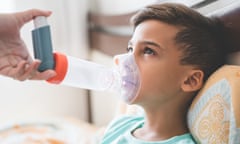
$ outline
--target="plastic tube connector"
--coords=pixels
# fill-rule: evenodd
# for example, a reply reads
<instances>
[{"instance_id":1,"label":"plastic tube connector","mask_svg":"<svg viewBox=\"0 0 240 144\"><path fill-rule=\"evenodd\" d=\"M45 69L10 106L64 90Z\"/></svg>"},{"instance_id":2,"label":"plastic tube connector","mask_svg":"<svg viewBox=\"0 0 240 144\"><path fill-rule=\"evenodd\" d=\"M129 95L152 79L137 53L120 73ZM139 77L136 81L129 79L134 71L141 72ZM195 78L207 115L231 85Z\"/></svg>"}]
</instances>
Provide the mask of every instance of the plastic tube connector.
<instances>
[{"instance_id":1,"label":"plastic tube connector","mask_svg":"<svg viewBox=\"0 0 240 144\"><path fill-rule=\"evenodd\" d=\"M68 67L68 62L67 58L64 54L58 53L54 53L55 68L54 69L57 74L57 75L47 80L47 82L55 84L60 84L64 79L67 73Z\"/></svg>"}]
</instances>

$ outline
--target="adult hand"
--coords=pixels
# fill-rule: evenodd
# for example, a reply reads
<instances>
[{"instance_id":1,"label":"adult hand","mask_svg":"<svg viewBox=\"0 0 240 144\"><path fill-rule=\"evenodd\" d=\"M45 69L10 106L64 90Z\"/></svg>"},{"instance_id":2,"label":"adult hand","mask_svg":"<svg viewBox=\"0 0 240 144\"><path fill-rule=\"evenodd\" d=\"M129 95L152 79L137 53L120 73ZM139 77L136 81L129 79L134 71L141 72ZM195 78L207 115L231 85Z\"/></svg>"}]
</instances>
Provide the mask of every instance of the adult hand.
<instances>
[{"instance_id":1,"label":"adult hand","mask_svg":"<svg viewBox=\"0 0 240 144\"><path fill-rule=\"evenodd\" d=\"M43 72L38 72L37 69L40 64L40 60L33 60L29 54L29 53L24 42L21 38L20 34L20 30L22 26L33 19L34 17L39 16L47 16L51 15L51 11L45 11L34 9L26 11L8 14L0 14L0 75L2 75L16 79L22 81L27 79L44 80L45 80L57 74L52 70L47 70Z\"/></svg>"}]
</instances>

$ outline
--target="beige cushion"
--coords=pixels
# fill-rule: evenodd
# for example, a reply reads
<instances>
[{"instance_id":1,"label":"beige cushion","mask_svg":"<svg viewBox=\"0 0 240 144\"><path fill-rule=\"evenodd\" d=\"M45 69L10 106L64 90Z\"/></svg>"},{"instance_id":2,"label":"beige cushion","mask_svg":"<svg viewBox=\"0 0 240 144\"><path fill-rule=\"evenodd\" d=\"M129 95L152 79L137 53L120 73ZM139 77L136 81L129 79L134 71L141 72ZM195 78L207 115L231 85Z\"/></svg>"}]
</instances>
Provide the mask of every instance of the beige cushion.
<instances>
[{"instance_id":1,"label":"beige cushion","mask_svg":"<svg viewBox=\"0 0 240 144\"><path fill-rule=\"evenodd\" d=\"M240 66L225 65L212 74L200 92L198 93L191 106L188 115L188 123L190 130L197 142L205 144L220 144L229 143L233 144L240 143Z\"/></svg>"}]
</instances>

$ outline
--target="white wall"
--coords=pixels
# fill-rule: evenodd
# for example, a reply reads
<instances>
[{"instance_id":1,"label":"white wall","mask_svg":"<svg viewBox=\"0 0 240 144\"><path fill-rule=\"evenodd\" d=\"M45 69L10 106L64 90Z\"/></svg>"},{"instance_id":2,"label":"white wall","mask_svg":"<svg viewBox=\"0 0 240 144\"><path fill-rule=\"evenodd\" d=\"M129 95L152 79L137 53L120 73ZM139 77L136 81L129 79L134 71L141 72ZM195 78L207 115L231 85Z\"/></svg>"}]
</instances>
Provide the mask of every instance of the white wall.
<instances>
[{"instance_id":1,"label":"white wall","mask_svg":"<svg viewBox=\"0 0 240 144\"><path fill-rule=\"evenodd\" d=\"M83 92L79 89L72 88L68 87L51 85L45 82L29 81L21 82L13 80L9 78L4 77L0 77L0 85L1 89L0 100L0 121L12 120L16 119L16 120L32 118L58 117L72 117L79 118L85 120L87 115L85 98Z\"/></svg>"},{"instance_id":2,"label":"white wall","mask_svg":"<svg viewBox=\"0 0 240 144\"><path fill-rule=\"evenodd\" d=\"M120 0L122 1L116 0L91 0L90 3L91 3L90 7L91 11L95 12L99 12L99 13L112 15L116 14L120 14L130 12L135 11L140 8L148 4L155 2L157 0Z\"/></svg>"}]
</instances>

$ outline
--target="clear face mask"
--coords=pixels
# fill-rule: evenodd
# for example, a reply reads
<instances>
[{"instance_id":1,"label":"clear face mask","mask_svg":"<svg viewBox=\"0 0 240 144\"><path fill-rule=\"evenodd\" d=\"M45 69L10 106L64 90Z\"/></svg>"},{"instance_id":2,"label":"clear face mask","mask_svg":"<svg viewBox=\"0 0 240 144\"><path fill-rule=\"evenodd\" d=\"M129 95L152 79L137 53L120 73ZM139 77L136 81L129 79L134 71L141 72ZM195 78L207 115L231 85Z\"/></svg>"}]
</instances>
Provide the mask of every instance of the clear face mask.
<instances>
[{"instance_id":1,"label":"clear face mask","mask_svg":"<svg viewBox=\"0 0 240 144\"><path fill-rule=\"evenodd\" d=\"M135 61L135 59L133 53L127 53L125 54L117 55L114 57L114 61L115 65L114 70L116 70L119 75L120 86L118 90L121 98L122 99L126 102L129 103L131 103L136 97L140 88L140 78L139 69Z\"/></svg>"}]
</instances>

